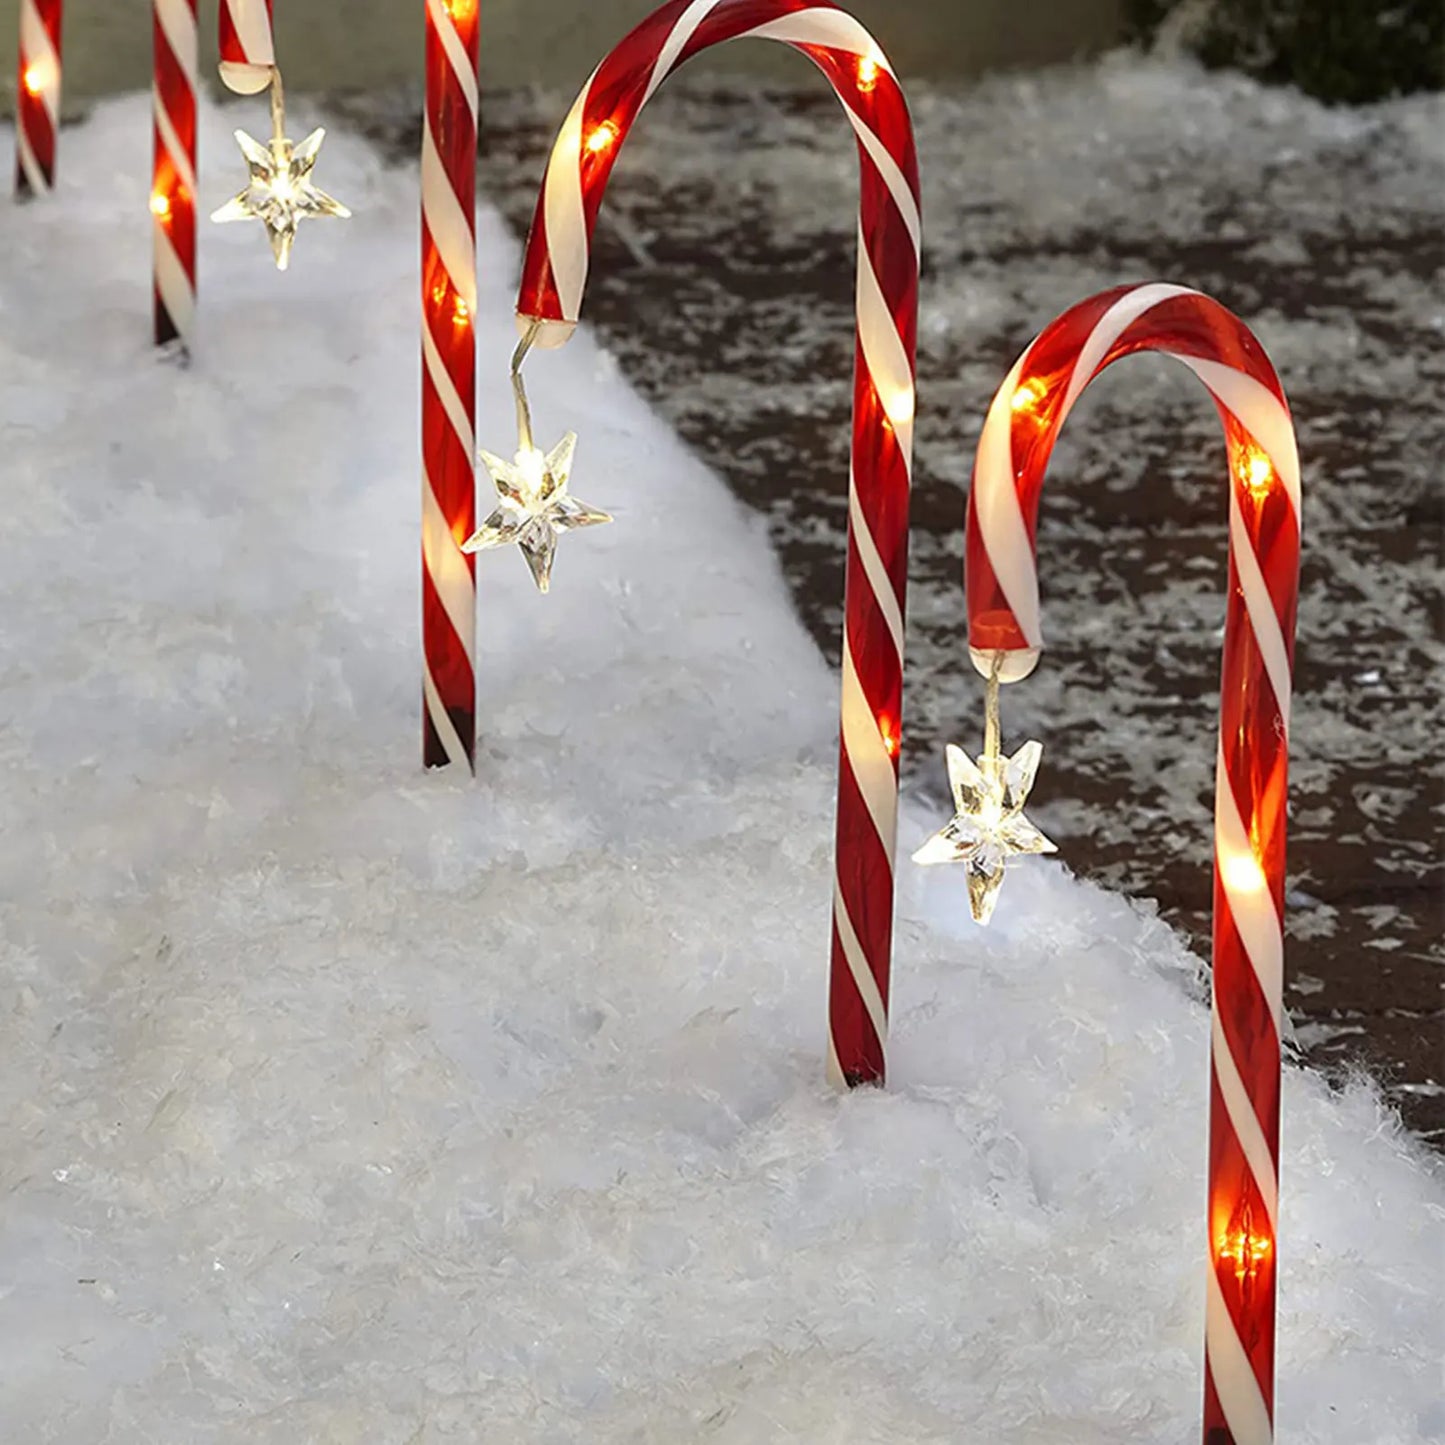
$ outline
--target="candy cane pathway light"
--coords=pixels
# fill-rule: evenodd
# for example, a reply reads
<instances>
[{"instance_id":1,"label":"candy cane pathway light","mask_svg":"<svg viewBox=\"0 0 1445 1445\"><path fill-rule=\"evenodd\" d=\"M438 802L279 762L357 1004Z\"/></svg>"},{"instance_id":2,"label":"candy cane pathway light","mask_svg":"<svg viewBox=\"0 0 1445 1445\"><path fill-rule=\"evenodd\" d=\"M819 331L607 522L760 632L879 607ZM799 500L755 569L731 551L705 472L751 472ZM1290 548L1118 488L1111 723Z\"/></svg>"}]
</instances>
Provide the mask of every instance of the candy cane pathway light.
<instances>
[{"instance_id":1,"label":"candy cane pathway light","mask_svg":"<svg viewBox=\"0 0 1445 1445\"><path fill-rule=\"evenodd\" d=\"M920 223L916 158L908 108L889 61L859 21L832 5L796 0L672 0L640 24L603 60L576 100L553 146L525 255L517 310L519 331L541 348L556 347L570 338L578 319L588 274L591 238L609 175L639 111L669 75L690 57L723 41L752 36L784 42L810 57L831 83L857 136L861 176L857 286L857 340L842 673L842 721L829 1020L829 1075L838 1083L881 1082L884 1077L892 922L908 509L910 487ZM518 466L526 463L529 438L524 435Z\"/></svg>"},{"instance_id":2,"label":"candy cane pathway light","mask_svg":"<svg viewBox=\"0 0 1445 1445\"><path fill-rule=\"evenodd\" d=\"M1046 328L1020 359L993 400L979 444L967 510L965 572L971 656L982 675L1013 683L1032 672L1042 650L1035 528L1043 477L1061 426L1085 385L1110 363L1139 350L1159 351L1183 362L1209 389L1223 423L1229 459L1229 559L1216 787L1204 1445L1266 1445L1273 1439L1278 1151L1288 736L1300 542L1300 478L1292 421L1279 381L1256 337L1213 299L1178 286L1153 284L1110 290L1071 309Z\"/></svg>"},{"instance_id":3,"label":"candy cane pathway light","mask_svg":"<svg viewBox=\"0 0 1445 1445\"><path fill-rule=\"evenodd\" d=\"M25 199L48 192L54 187L62 78L61 57L62 0L20 0L16 108L16 160L15 187L17 198Z\"/></svg>"},{"instance_id":4,"label":"candy cane pathway light","mask_svg":"<svg viewBox=\"0 0 1445 1445\"><path fill-rule=\"evenodd\" d=\"M426 768L450 765L472 768L475 748L475 561L460 546L475 531L476 291L475 195L477 174L479 22L477 0L425 0L425 98L421 156L422 453L423 457L422 530L423 755Z\"/></svg>"}]
</instances>

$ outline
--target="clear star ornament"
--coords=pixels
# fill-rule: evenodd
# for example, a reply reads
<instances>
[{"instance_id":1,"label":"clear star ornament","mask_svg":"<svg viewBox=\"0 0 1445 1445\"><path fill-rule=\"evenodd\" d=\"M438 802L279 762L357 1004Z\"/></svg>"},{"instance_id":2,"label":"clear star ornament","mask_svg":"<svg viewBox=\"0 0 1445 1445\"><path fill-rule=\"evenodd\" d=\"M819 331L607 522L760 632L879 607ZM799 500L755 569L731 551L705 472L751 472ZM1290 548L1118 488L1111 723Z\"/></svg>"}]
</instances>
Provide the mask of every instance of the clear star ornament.
<instances>
[{"instance_id":1,"label":"clear star ornament","mask_svg":"<svg viewBox=\"0 0 1445 1445\"><path fill-rule=\"evenodd\" d=\"M954 744L946 747L946 762L956 815L912 855L916 864L964 863L971 913L976 922L986 925L994 911L1010 857L1056 852L1056 847L1024 814L1023 809L1034 783L1042 753L1042 744L1031 739L1008 758L1001 753L998 717L998 667L996 662L988 682L984 752L974 759Z\"/></svg>"},{"instance_id":2,"label":"clear star ornament","mask_svg":"<svg viewBox=\"0 0 1445 1445\"><path fill-rule=\"evenodd\" d=\"M570 432L546 455L534 445L530 412L520 368L540 326L535 322L520 341L510 367L518 421L519 446L511 463L480 448L478 454L493 480L498 499L496 507L471 537L461 544L464 552L472 553L514 543L521 551L540 593L548 593L558 538L564 533L611 522L611 515L572 496L568 489L577 440L575 432Z\"/></svg>"},{"instance_id":3,"label":"clear star ornament","mask_svg":"<svg viewBox=\"0 0 1445 1445\"><path fill-rule=\"evenodd\" d=\"M612 522L612 516L569 495L568 484L577 436L569 431L558 445L545 455L526 440L511 463L482 449L478 455L492 477L498 496L498 505L461 548L469 553L510 544L519 546L540 592L548 592L558 539L564 532Z\"/></svg>"},{"instance_id":4,"label":"clear star ornament","mask_svg":"<svg viewBox=\"0 0 1445 1445\"><path fill-rule=\"evenodd\" d=\"M248 186L212 214L211 221L222 223L246 219L260 219L266 230L278 270L286 271L300 219L318 216L350 217L350 209L313 185L310 176L326 131L319 127L296 145L285 136L284 97L279 70L273 68L271 86L272 138L265 145L239 129L233 133L250 170Z\"/></svg>"}]
</instances>

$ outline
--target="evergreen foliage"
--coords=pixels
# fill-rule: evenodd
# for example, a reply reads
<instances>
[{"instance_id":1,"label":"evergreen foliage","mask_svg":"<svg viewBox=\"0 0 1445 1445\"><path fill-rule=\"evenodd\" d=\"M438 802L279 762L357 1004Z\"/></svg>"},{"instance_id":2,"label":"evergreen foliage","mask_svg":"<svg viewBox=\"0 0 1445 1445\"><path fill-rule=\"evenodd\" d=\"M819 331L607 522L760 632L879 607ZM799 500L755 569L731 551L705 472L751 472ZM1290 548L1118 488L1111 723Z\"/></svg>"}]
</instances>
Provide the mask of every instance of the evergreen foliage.
<instances>
[{"instance_id":1,"label":"evergreen foliage","mask_svg":"<svg viewBox=\"0 0 1445 1445\"><path fill-rule=\"evenodd\" d=\"M1235 67L1267 82L1289 84L1328 102L1359 103L1417 91L1445 88L1445 5L1439 0L1398 0L1398 4L1369 0L1208 0L1125 0L1126 20L1131 39L1151 41L1172 16L1187 47L1210 67Z\"/></svg>"}]
</instances>

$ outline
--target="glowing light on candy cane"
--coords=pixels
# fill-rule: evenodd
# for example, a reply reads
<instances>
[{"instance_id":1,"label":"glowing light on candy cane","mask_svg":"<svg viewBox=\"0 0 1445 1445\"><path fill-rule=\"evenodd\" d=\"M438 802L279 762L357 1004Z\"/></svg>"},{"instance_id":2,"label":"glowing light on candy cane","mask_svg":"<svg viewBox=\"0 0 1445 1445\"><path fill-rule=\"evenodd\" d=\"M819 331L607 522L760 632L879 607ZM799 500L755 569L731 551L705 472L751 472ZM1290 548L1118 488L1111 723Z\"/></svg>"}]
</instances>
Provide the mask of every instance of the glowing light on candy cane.
<instances>
[{"instance_id":1,"label":"glowing light on candy cane","mask_svg":"<svg viewBox=\"0 0 1445 1445\"><path fill-rule=\"evenodd\" d=\"M16 100L16 162L15 185L17 198L25 199L47 192L54 187L56 164L62 74L61 57L62 0L21 0L19 16L19 43Z\"/></svg>"},{"instance_id":2,"label":"glowing light on candy cane","mask_svg":"<svg viewBox=\"0 0 1445 1445\"><path fill-rule=\"evenodd\" d=\"M1204 1431L1205 1445L1267 1445L1273 1437L1278 1149L1288 734L1300 540L1300 478L1292 420L1278 378L1253 333L1217 302L1182 287L1157 284L1114 289L1075 307L1046 328L1021 358L993 400L979 445L968 507L965 568L971 656L979 672L1015 682L1033 671L1043 647L1036 558L1036 520L1043 477L1060 428L1080 393L1095 375L1121 357L1146 349L1172 356L1193 371L1210 391L1223 422L1229 458L1229 566L1216 789L1212 1035Z\"/></svg>"},{"instance_id":3,"label":"glowing light on candy cane","mask_svg":"<svg viewBox=\"0 0 1445 1445\"><path fill-rule=\"evenodd\" d=\"M423 452L422 581L423 607L423 737L425 766L473 766L475 743L475 563L460 547L475 529L475 370L476 249L474 224L477 147L479 30L476 0L426 0L425 111L422 145L422 448Z\"/></svg>"},{"instance_id":4,"label":"glowing light on candy cane","mask_svg":"<svg viewBox=\"0 0 1445 1445\"><path fill-rule=\"evenodd\" d=\"M666 78L690 57L721 42L750 36L784 42L810 57L831 83L857 136L861 177L857 290L857 348L842 672L842 721L829 1023L829 1074L841 1084L883 1081L891 946L908 510L910 488L920 221L916 159L908 108L890 64L868 32L844 10L806 0L672 0L640 24L603 60L575 102L551 153L526 253L518 304L518 327L541 347L559 346L571 335L579 315L589 266L590 242L608 177L637 114Z\"/></svg>"},{"instance_id":5,"label":"glowing light on candy cane","mask_svg":"<svg viewBox=\"0 0 1445 1445\"><path fill-rule=\"evenodd\" d=\"M219 73L224 84L236 94L250 95L262 92L271 82L271 72L276 63L272 25L272 0L220 0L218 34L218 45L220 56Z\"/></svg>"},{"instance_id":6,"label":"glowing light on candy cane","mask_svg":"<svg viewBox=\"0 0 1445 1445\"><path fill-rule=\"evenodd\" d=\"M154 336L157 345L188 348L193 333L197 266L196 241L197 87L198 61L196 0L153 0L153 84L154 160L150 207L153 219Z\"/></svg>"}]
</instances>

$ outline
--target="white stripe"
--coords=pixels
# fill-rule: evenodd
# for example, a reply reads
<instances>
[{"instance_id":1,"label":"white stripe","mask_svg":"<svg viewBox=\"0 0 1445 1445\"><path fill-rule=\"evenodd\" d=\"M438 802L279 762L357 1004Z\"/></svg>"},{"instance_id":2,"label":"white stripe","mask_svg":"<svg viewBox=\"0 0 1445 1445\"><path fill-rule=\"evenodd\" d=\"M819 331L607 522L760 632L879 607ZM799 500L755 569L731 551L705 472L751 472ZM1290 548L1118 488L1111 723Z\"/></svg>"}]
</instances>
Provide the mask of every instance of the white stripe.
<instances>
[{"instance_id":1,"label":"white stripe","mask_svg":"<svg viewBox=\"0 0 1445 1445\"><path fill-rule=\"evenodd\" d=\"M1286 644L1270 594L1242 516L1235 484L1231 482L1229 504L1229 528L1231 549L1248 617L1277 703L1284 737L1287 742L1291 708L1291 671Z\"/></svg>"},{"instance_id":2,"label":"white stripe","mask_svg":"<svg viewBox=\"0 0 1445 1445\"><path fill-rule=\"evenodd\" d=\"M1185 287L1164 283L1151 283L1136 287L1118 299L1097 322L1078 354L1056 426L1061 427L1081 392L1090 382L1110 349L1125 330L1149 310L1165 301L1181 295L1199 294Z\"/></svg>"},{"instance_id":3,"label":"white stripe","mask_svg":"<svg viewBox=\"0 0 1445 1445\"><path fill-rule=\"evenodd\" d=\"M472 314L476 313L476 250L472 222L461 206L440 157L428 120L424 125L421 163L423 212L433 241L452 284Z\"/></svg>"},{"instance_id":4,"label":"white stripe","mask_svg":"<svg viewBox=\"0 0 1445 1445\"><path fill-rule=\"evenodd\" d=\"M246 60L253 65L270 67L275 64L274 47L270 20L264 0L223 0L229 12Z\"/></svg>"},{"instance_id":5,"label":"white stripe","mask_svg":"<svg viewBox=\"0 0 1445 1445\"><path fill-rule=\"evenodd\" d=\"M858 331L865 364L884 411L897 435L910 478L912 474L912 445L916 403L913 373L904 344L882 292L860 225L858 233L856 312Z\"/></svg>"},{"instance_id":6,"label":"white stripe","mask_svg":"<svg viewBox=\"0 0 1445 1445\"><path fill-rule=\"evenodd\" d=\"M424 565L469 661L475 658L475 590L465 554L461 550L433 492L429 479L423 478L422 550Z\"/></svg>"},{"instance_id":7,"label":"white stripe","mask_svg":"<svg viewBox=\"0 0 1445 1445\"><path fill-rule=\"evenodd\" d=\"M479 106L478 82L475 69L443 0L427 0L427 8L451 69L462 91L474 121L478 114Z\"/></svg>"},{"instance_id":8,"label":"white stripe","mask_svg":"<svg viewBox=\"0 0 1445 1445\"><path fill-rule=\"evenodd\" d=\"M430 328L424 316L422 330L423 352L428 374L461 446L469 459L474 458L476 447L473 427L449 372L431 334Z\"/></svg>"},{"instance_id":9,"label":"white stripe","mask_svg":"<svg viewBox=\"0 0 1445 1445\"><path fill-rule=\"evenodd\" d=\"M818 7L797 11L766 23L746 32L749 37L774 39L797 45L812 45L873 58L881 69L894 74L891 65L873 37L855 17L838 9Z\"/></svg>"},{"instance_id":10,"label":"white stripe","mask_svg":"<svg viewBox=\"0 0 1445 1445\"><path fill-rule=\"evenodd\" d=\"M880 1045L885 1045L888 1031L886 1012L876 981L868 965L850 918L840 889L835 886L834 903L834 917L841 945L851 974Z\"/></svg>"},{"instance_id":11,"label":"white stripe","mask_svg":"<svg viewBox=\"0 0 1445 1445\"><path fill-rule=\"evenodd\" d=\"M162 145L175 171L178 181L194 196L196 192L196 178L191 162L159 93L155 93L153 107L154 119L160 135Z\"/></svg>"},{"instance_id":12,"label":"white stripe","mask_svg":"<svg viewBox=\"0 0 1445 1445\"><path fill-rule=\"evenodd\" d=\"M34 75L39 84L36 92L53 124L58 128L58 119L62 72L60 58L33 0L22 0L19 21L19 45L22 73ZM37 189L48 189L43 185Z\"/></svg>"},{"instance_id":13,"label":"white stripe","mask_svg":"<svg viewBox=\"0 0 1445 1445\"><path fill-rule=\"evenodd\" d=\"M183 344L189 345L193 333L195 304L194 292L184 266L174 249L165 226L158 219L153 222L154 277L157 290Z\"/></svg>"},{"instance_id":14,"label":"white stripe","mask_svg":"<svg viewBox=\"0 0 1445 1445\"><path fill-rule=\"evenodd\" d=\"M1029 352L1025 352L995 395L980 437L972 484L973 505L982 543L1004 596L1030 648L1043 648L1036 565L1016 489L1011 445L1012 401Z\"/></svg>"},{"instance_id":15,"label":"white stripe","mask_svg":"<svg viewBox=\"0 0 1445 1445\"><path fill-rule=\"evenodd\" d=\"M30 143L29 137L23 126L17 126L17 151L19 162L33 192L37 194L47 194L51 189Z\"/></svg>"},{"instance_id":16,"label":"white stripe","mask_svg":"<svg viewBox=\"0 0 1445 1445\"><path fill-rule=\"evenodd\" d=\"M921 254L921 220L918 203L900 167L881 141L853 111L850 106L844 105L845 112L858 138L879 172L892 197L910 236L915 256Z\"/></svg>"},{"instance_id":17,"label":"white stripe","mask_svg":"<svg viewBox=\"0 0 1445 1445\"><path fill-rule=\"evenodd\" d=\"M660 50L641 103L645 105L677 63L678 57L699 26L718 5L719 0L694 0L679 18Z\"/></svg>"},{"instance_id":18,"label":"white stripe","mask_svg":"<svg viewBox=\"0 0 1445 1445\"><path fill-rule=\"evenodd\" d=\"M1222 743L1217 758L1215 826L1217 871L1233 920L1270 1012L1278 1036L1281 1028L1283 961L1282 929L1275 903L1238 810L1229 780ZM1242 866L1231 867L1230 859L1240 860ZM1250 875L1250 863L1257 874L1257 881Z\"/></svg>"},{"instance_id":19,"label":"white stripe","mask_svg":"<svg viewBox=\"0 0 1445 1445\"><path fill-rule=\"evenodd\" d=\"M181 0L154 0L154 14L179 65L191 89L195 90L198 64L198 48L196 19L189 6Z\"/></svg>"},{"instance_id":20,"label":"white stripe","mask_svg":"<svg viewBox=\"0 0 1445 1445\"><path fill-rule=\"evenodd\" d=\"M1215 1387L1234 1445L1271 1445L1273 1433L1268 1410L1255 1375L1233 1325L1213 1266L1207 1270L1206 1329L1206 1350Z\"/></svg>"},{"instance_id":21,"label":"white stripe","mask_svg":"<svg viewBox=\"0 0 1445 1445\"><path fill-rule=\"evenodd\" d=\"M830 1027L828 1034L827 1043L826 1077L829 1084L840 1090L846 1090L847 1082L837 1053L836 1044Z\"/></svg>"},{"instance_id":22,"label":"white stripe","mask_svg":"<svg viewBox=\"0 0 1445 1445\"><path fill-rule=\"evenodd\" d=\"M1244 373L1216 362L1176 353L1169 353L1192 370L1227 409L1237 418L1268 456L1288 495L1298 521L1301 515L1301 492L1297 448L1293 425L1287 409L1267 386Z\"/></svg>"},{"instance_id":23,"label":"white stripe","mask_svg":"<svg viewBox=\"0 0 1445 1445\"><path fill-rule=\"evenodd\" d=\"M894 588L862 511L856 488L856 482L850 470L849 497L849 521L852 535L862 565L885 621L901 664L904 647L904 622Z\"/></svg>"},{"instance_id":24,"label":"white stripe","mask_svg":"<svg viewBox=\"0 0 1445 1445\"><path fill-rule=\"evenodd\" d=\"M1273 1234L1277 1226L1277 1185L1273 1160L1266 1138L1228 1045L1221 1019L1217 993L1212 1013L1212 1041L1215 1076L1231 1124L1266 1209Z\"/></svg>"},{"instance_id":25,"label":"white stripe","mask_svg":"<svg viewBox=\"0 0 1445 1445\"><path fill-rule=\"evenodd\" d=\"M465 749L441 698L429 668L424 659L423 679L424 683L424 693L428 714L451 764L465 767L469 765Z\"/></svg>"},{"instance_id":26,"label":"white stripe","mask_svg":"<svg viewBox=\"0 0 1445 1445\"><path fill-rule=\"evenodd\" d=\"M896 845L897 784L893 761L862 687L845 633L843 648L841 722L843 746L866 807L891 867Z\"/></svg>"},{"instance_id":27,"label":"white stripe","mask_svg":"<svg viewBox=\"0 0 1445 1445\"><path fill-rule=\"evenodd\" d=\"M574 322L579 318L589 265L589 251L580 174L582 140L581 131L585 105L595 74L595 70L575 101L557 136L544 179L544 216L548 254L563 319Z\"/></svg>"}]
</instances>

